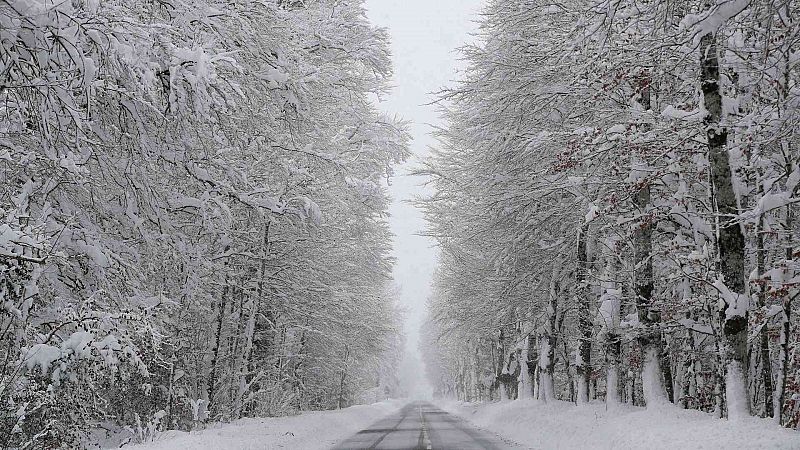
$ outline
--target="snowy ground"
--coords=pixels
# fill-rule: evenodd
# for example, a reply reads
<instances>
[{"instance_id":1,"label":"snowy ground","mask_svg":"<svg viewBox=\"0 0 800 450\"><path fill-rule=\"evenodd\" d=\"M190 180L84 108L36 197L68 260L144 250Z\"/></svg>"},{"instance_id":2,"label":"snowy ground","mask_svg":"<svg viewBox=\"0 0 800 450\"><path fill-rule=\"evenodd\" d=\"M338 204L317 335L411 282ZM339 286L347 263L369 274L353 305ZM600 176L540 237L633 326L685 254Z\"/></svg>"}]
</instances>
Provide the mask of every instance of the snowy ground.
<instances>
[{"instance_id":1,"label":"snowy ground","mask_svg":"<svg viewBox=\"0 0 800 450\"><path fill-rule=\"evenodd\" d=\"M736 421L721 420L701 412L669 406L653 410L623 405L610 412L601 402L579 407L570 403L557 401L545 404L533 399L486 404L444 403L441 407L468 420L476 426L533 449L693 449L800 449L800 432L779 428L768 420L753 418ZM191 449L242 450L284 449L305 450L328 449L382 418L398 411L407 401L393 400L370 405L353 407L338 411L310 412L298 416L278 418L246 419L229 424L220 424L198 432L168 432L159 436L155 442L124 447L133 450L187 450Z\"/></svg>"},{"instance_id":2,"label":"snowy ground","mask_svg":"<svg viewBox=\"0 0 800 450\"><path fill-rule=\"evenodd\" d=\"M608 411L602 402L579 407L571 403L556 401L545 404L535 400L520 400L509 402L477 405L473 404L453 403L442 405L443 409L461 416L478 426L535 449L760 449L800 449L800 432L780 428L766 419L750 418L734 422L714 418L708 414L692 410L682 410L670 405L654 411L622 404L617 411Z\"/></svg>"},{"instance_id":3,"label":"snowy ground","mask_svg":"<svg viewBox=\"0 0 800 450\"><path fill-rule=\"evenodd\" d=\"M337 411L309 412L290 417L255 419L244 419L228 424L221 424L202 431L194 432L167 432L159 436L155 442L139 445L123 447L132 450L193 450L202 449L225 450L250 450L281 449L306 450L327 449L379 419L400 409L407 402L398 400L392 400L369 405L356 406Z\"/></svg>"}]
</instances>

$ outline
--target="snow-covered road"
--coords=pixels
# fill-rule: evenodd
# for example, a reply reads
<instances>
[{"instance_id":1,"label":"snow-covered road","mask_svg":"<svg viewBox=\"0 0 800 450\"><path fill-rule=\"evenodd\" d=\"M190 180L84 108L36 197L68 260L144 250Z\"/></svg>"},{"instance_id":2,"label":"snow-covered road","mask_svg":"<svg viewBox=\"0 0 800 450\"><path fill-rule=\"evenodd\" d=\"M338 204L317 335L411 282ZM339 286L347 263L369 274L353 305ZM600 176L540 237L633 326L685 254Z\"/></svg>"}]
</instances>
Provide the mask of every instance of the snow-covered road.
<instances>
[{"instance_id":1,"label":"snow-covered road","mask_svg":"<svg viewBox=\"0 0 800 450\"><path fill-rule=\"evenodd\" d=\"M480 449L495 450L510 448L509 443L502 442L498 437L478 429L456 416L448 413L427 402L414 402L405 406L399 411L377 422L338 445L335 450L374 449L420 449L424 450L439 449L478 450Z\"/></svg>"}]
</instances>

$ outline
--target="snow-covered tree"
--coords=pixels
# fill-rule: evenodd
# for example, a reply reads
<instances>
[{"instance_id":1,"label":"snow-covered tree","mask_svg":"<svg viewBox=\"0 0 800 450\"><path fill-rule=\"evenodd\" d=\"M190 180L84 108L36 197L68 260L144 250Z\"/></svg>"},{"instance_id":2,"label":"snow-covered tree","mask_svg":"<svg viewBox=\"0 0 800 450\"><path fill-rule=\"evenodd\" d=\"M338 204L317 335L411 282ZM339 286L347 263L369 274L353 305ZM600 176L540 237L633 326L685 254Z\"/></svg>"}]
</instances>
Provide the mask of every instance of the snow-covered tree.
<instances>
[{"instance_id":1,"label":"snow-covered tree","mask_svg":"<svg viewBox=\"0 0 800 450\"><path fill-rule=\"evenodd\" d=\"M391 71L386 32L367 23L361 1L261 2L174 1L40 2L9 0L0 2L0 208L0 353L0 444L5 447L78 447L83 432L101 422L137 429L142 440L155 429L192 427L204 421L258 414L284 414L300 408L326 408L356 401L387 365L396 364L399 329L394 301L388 288L391 265L385 180L407 155L406 125L376 111L369 96L385 92ZM341 370L348 373L347 381L333 381Z\"/></svg>"},{"instance_id":2,"label":"snow-covered tree","mask_svg":"<svg viewBox=\"0 0 800 450\"><path fill-rule=\"evenodd\" d=\"M781 423L796 426L795 389L786 377L797 363L790 355L799 335L796 327L797 233L797 173L796 62L790 50L800 31L794 22L794 2L704 1L491 1L483 11L479 44L462 49L469 66L458 85L439 96L448 125L439 133L440 145L420 174L429 177L436 193L421 202L443 254L428 325L435 338L425 345L441 372L495 373L489 385L525 383L526 376L509 377L504 365L525 347L536 396L584 401L604 394L608 401L655 405L669 401L735 418L750 414L772 415L772 403ZM506 353L479 360L464 343L497 342L498 330L507 342L486 349Z\"/></svg>"}]
</instances>

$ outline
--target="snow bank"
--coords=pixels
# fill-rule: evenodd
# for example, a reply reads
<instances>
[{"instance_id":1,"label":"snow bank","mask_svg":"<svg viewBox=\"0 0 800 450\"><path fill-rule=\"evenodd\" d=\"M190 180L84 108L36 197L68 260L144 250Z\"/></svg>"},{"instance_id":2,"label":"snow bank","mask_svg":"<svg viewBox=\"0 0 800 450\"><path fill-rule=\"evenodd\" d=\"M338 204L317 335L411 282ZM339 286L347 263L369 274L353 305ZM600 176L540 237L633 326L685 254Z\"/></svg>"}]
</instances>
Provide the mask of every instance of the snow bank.
<instances>
[{"instance_id":1,"label":"snow bank","mask_svg":"<svg viewBox=\"0 0 800 450\"><path fill-rule=\"evenodd\" d=\"M520 400L511 402L478 405L454 403L443 405L443 409L461 416L478 426L534 449L723 449L741 448L752 449L800 449L800 433L778 427L768 420L756 418L747 418L731 422L713 417L709 414L693 410L683 410L671 405L649 410L622 404L614 410L607 410L604 403L598 402L581 406L561 401L550 401L546 404L535 400Z\"/></svg>"},{"instance_id":2,"label":"snow bank","mask_svg":"<svg viewBox=\"0 0 800 450\"><path fill-rule=\"evenodd\" d=\"M302 450L327 449L383 417L400 409L405 403L400 400L391 400L369 405L361 405L335 411L307 412L298 416L255 419L244 419L228 424L216 424L205 430L193 432L185 432L169 431L162 434L152 443L123 447L132 450L189 450L204 449L225 450L276 449L280 448Z\"/></svg>"}]
</instances>

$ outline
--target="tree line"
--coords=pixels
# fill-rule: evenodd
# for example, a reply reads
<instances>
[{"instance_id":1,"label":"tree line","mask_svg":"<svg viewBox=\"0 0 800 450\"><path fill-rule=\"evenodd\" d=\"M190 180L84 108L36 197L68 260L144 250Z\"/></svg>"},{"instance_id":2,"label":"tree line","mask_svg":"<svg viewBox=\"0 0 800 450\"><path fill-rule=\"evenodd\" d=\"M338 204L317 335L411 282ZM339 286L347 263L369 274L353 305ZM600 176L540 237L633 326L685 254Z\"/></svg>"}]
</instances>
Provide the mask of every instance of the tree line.
<instances>
[{"instance_id":1,"label":"tree line","mask_svg":"<svg viewBox=\"0 0 800 450\"><path fill-rule=\"evenodd\" d=\"M791 0L514 0L489 2L480 19L479 42L461 49L468 66L457 85L437 95L448 125L438 131L439 144L429 162L418 171L430 181L435 193L419 202L431 224L428 232L439 244L441 255L422 346L438 394L466 400L513 398L561 399L582 403L601 398L611 406L622 402L649 406L670 403L727 417L768 416L786 427L797 427L800 420L798 297L800 293L799 142L798 2Z\"/></svg>"},{"instance_id":2,"label":"tree line","mask_svg":"<svg viewBox=\"0 0 800 450\"><path fill-rule=\"evenodd\" d=\"M80 448L87 430L128 430L141 441L164 429L192 429L206 422L346 406L397 392L395 369L402 344L396 296L389 283L392 264L385 181L408 154L405 123L376 111L372 98L385 93L391 72L387 33L367 23L361 0L271 0L267 1L167 0L55 1L1 0L0 5L0 431L0 448Z\"/></svg>"}]
</instances>

